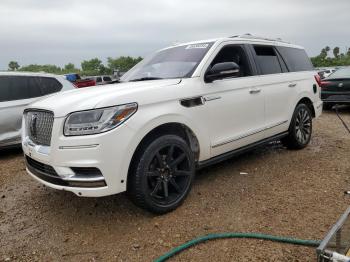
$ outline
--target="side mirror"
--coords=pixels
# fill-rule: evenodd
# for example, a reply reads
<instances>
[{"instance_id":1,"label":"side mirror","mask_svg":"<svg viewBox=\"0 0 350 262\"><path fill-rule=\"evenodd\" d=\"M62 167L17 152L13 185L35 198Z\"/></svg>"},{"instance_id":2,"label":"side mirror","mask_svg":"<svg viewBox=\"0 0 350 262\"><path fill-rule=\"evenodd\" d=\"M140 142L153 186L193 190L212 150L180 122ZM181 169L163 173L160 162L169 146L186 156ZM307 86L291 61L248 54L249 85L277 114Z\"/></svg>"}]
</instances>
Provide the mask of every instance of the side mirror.
<instances>
[{"instance_id":1,"label":"side mirror","mask_svg":"<svg viewBox=\"0 0 350 262\"><path fill-rule=\"evenodd\" d=\"M233 62L224 62L222 63L218 63L213 66L212 67L205 75L205 81L208 82L212 82L216 80L233 77L238 77L239 75L240 69L239 65Z\"/></svg>"}]
</instances>

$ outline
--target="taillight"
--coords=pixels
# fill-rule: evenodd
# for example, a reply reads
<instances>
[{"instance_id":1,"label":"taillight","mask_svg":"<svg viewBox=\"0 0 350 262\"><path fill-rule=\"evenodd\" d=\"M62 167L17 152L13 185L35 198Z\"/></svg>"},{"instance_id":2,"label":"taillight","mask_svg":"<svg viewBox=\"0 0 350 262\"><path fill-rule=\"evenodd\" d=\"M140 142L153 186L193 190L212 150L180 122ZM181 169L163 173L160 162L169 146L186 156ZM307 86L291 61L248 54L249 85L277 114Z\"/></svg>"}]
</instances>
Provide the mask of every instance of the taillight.
<instances>
[{"instance_id":1,"label":"taillight","mask_svg":"<svg viewBox=\"0 0 350 262\"><path fill-rule=\"evenodd\" d=\"M321 87L325 87L331 84L331 82L327 81L321 81L320 85Z\"/></svg>"},{"instance_id":2,"label":"taillight","mask_svg":"<svg viewBox=\"0 0 350 262\"><path fill-rule=\"evenodd\" d=\"M322 80L321 82L321 78L318 74L314 76L315 79L318 85L321 86Z\"/></svg>"}]
</instances>

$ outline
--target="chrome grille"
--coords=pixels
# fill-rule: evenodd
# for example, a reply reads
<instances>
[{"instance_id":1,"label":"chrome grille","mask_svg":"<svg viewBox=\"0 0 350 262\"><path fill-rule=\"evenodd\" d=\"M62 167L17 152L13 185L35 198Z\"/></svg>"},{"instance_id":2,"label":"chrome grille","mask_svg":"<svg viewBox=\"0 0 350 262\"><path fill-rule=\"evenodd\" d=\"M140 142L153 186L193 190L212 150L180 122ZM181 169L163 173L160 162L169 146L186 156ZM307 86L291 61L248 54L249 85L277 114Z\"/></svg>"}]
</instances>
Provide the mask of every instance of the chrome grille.
<instances>
[{"instance_id":1,"label":"chrome grille","mask_svg":"<svg viewBox=\"0 0 350 262\"><path fill-rule=\"evenodd\" d=\"M35 110L29 110L31 111L26 111L26 131L28 136L30 140L36 144L41 145L50 146L51 140L52 130L54 118L54 114L53 113L49 111Z\"/></svg>"}]
</instances>

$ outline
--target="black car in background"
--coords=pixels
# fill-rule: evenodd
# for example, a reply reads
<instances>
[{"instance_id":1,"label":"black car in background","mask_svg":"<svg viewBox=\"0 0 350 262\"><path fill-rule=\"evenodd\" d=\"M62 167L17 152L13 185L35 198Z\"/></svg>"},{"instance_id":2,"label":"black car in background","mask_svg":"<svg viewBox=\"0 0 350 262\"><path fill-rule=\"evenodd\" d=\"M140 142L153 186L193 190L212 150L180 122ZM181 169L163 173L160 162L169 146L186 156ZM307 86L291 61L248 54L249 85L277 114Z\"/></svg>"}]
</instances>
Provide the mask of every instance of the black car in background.
<instances>
[{"instance_id":1,"label":"black car in background","mask_svg":"<svg viewBox=\"0 0 350 262\"><path fill-rule=\"evenodd\" d=\"M350 104L350 67L349 67L339 69L321 81L321 98L324 103L324 109L330 109L333 105L338 104Z\"/></svg>"}]
</instances>

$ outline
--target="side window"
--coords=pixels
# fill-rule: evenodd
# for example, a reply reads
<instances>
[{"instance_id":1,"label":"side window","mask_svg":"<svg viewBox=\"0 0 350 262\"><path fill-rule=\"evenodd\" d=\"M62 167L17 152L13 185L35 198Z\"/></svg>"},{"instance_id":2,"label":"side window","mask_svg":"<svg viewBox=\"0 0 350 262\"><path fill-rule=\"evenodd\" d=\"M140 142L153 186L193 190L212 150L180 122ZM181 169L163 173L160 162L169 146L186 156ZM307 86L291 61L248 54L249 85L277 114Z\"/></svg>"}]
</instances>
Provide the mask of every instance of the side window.
<instances>
[{"instance_id":1,"label":"side window","mask_svg":"<svg viewBox=\"0 0 350 262\"><path fill-rule=\"evenodd\" d=\"M97 77L96 80L97 84L98 83L102 82L102 78L101 77Z\"/></svg>"},{"instance_id":2,"label":"side window","mask_svg":"<svg viewBox=\"0 0 350 262\"><path fill-rule=\"evenodd\" d=\"M28 85L28 81L27 77L21 76L6 76L1 78L0 83L1 88L0 97L0 101L11 101L25 99L31 98L31 94Z\"/></svg>"},{"instance_id":3,"label":"side window","mask_svg":"<svg viewBox=\"0 0 350 262\"><path fill-rule=\"evenodd\" d=\"M270 74L274 74L281 73L283 72L281 66L280 62L276 53L273 46L265 46L257 45L252 47L254 48L256 55L257 61L256 61L260 69L262 75Z\"/></svg>"},{"instance_id":4,"label":"side window","mask_svg":"<svg viewBox=\"0 0 350 262\"><path fill-rule=\"evenodd\" d=\"M253 74L252 73L248 58L246 53L242 46L236 45L230 45L223 47L216 56L210 65L210 67L218 63L227 62L234 62L240 66L240 73L239 77L251 76Z\"/></svg>"},{"instance_id":5,"label":"side window","mask_svg":"<svg viewBox=\"0 0 350 262\"><path fill-rule=\"evenodd\" d=\"M41 92L40 92L42 96L58 92L63 88L62 84L54 78L46 77L37 77L38 86L39 86Z\"/></svg>"},{"instance_id":6,"label":"side window","mask_svg":"<svg viewBox=\"0 0 350 262\"><path fill-rule=\"evenodd\" d=\"M57 92L62 89L62 85L56 79L47 77L42 77L20 76L0 76L0 102L27 99L34 98Z\"/></svg>"},{"instance_id":7,"label":"side window","mask_svg":"<svg viewBox=\"0 0 350 262\"><path fill-rule=\"evenodd\" d=\"M5 76L0 76L0 102L4 102L12 100L11 95L10 89L11 91L10 85L10 81L9 77Z\"/></svg>"},{"instance_id":8,"label":"side window","mask_svg":"<svg viewBox=\"0 0 350 262\"><path fill-rule=\"evenodd\" d=\"M107 76L102 78L104 79L102 80L107 81L111 81L113 80L109 77Z\"/></svg>"},{"instance_id":9,"label":"side window","mask_svg":"<svg viewBox=\"0 0 350 262\"><path fill-rule=\"evenodd\" d=\"M296 48L286 47L281 46L277 47L277 49L280 54L281 54L287 65L290 72L306 71L310 71L314 70L313 66L307 54L306 54L305 50Z\"/></svg>"}]
</instances>

